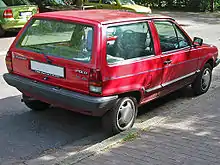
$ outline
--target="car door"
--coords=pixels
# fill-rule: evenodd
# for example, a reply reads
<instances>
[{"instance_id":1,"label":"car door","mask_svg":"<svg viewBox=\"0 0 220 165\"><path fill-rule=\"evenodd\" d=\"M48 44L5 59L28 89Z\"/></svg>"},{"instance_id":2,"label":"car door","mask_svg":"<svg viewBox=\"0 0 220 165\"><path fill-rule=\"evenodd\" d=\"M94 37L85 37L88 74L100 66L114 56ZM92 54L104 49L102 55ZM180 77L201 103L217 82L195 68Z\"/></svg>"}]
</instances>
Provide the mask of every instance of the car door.
<instances>
[{"instance_id":1,"label":"car door","mask_svg":"<svg viewBox=\"0 0 220 165\"><path fill-rule=\"evenodd\" d=\"M191 41L190 39L181 28L180 28L173 22L169 20L155 20L154 23L158 33L159 41L160 39L161 57L163 67L163 71L162 80L163 91L161 91L161 95L165 95L165 94L170 92L190 83L196 74L198 66L198 55L195 51L191 46Z\"/></svg>"},{"instance_id":2,"label":"car door","mask_svg":"<svg viewBox=\"0 0 220 165\"><path fill-rule=\"evenodd\" d=\"M161 85L162 69L161 60L160 56L157 56L154 50L155 50L154 44L151 33L150 26L146 20L145 22L141 22L122 24L122 23L111 25L106 29L106 49L105 47L106 52L103 52L105 58L102 63L104 67L101 69L105 74L103 86L103 95L109 95L119 93L123 93L133 91L142 91L142 103L157 97L157 92Z\"/></svg>"}]
</instances>

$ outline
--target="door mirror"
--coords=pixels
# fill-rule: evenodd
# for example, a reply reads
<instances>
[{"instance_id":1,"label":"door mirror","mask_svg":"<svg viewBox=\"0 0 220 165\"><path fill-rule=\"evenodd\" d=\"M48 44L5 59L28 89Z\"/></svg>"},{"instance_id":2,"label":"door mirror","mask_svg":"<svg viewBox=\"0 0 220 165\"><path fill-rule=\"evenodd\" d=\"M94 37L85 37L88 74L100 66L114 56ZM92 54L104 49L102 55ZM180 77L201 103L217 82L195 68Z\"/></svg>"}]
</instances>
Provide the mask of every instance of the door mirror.
<instances>
[{"instance_id":1,"label":"door mirror","mask_svg":"<svg viewBox=\"0 0 220 165\"><path fill-rule=\"evenodd\" d=\"M193 44L193 46L202 46L203 43L203 39L202 39L198 37L194 37Z\"/></svg>"}]
</instances>

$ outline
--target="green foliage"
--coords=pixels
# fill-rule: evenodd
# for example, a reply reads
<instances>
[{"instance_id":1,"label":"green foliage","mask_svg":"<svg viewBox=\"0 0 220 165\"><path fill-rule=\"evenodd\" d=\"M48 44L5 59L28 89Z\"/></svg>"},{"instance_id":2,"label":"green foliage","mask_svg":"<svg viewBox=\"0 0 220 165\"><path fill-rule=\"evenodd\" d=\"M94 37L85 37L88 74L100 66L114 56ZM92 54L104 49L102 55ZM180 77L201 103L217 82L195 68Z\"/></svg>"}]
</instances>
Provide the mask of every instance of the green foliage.
<instances>
[{"instance_id":1,"label":"green foliage","mask_svg":"<svg viewBox=\"0 0 220 165\"><path fill-rule=\"evenodd\" d=\"M122 142L126 142L131 141L137 138L139 135L138 133L130 133L124 138L123 138Z\"/></svg>"},{"instance_id":2,"label":"green foliage","mask_svg":"<svg viewBox=\"0 0 220 165\"><path fill-rule=\"evenodd\" d=\"M215 10L219 10L220 12L220 0L216 0L214 3Z\"/></svg>"},{"instance_id":3,"label":"green foliage","mask_svg":"<svg viewBox=\"0 0 220 165\"><path fill-rule=\"evenodd\" d=\"M138 4L144 5L146 6L148 5L152 7L159 8L164 8L176 10L196 11L207 11L211 9L211 4L212 0L133 0ZM214 10L220 10L220 0L214 0Z\"/></svg>"}]
</instances>

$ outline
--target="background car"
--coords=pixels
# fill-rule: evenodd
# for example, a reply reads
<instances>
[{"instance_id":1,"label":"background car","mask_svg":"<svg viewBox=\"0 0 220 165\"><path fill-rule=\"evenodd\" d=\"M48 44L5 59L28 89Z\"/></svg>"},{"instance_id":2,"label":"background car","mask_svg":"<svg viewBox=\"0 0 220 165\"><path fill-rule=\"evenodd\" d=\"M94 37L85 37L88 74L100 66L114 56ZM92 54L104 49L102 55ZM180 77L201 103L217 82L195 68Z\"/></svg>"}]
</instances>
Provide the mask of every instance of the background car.
<instances>
[{"instance_id":1,"label":"background car","mask_svg":"<svg viewBox=\"0 0 220 165\"><path fill-rule=\"evenodd\" d=\"M148 7L142 6L135 4L135 2L131 0L85 0L83 6L84 9L117 9L134 12L141 13L151 13L151 9ZM39 6L40 10L40 12L46 12L64 10L75 10L77 9L76 5L76 1L58 0L29 0L31 1Z\"/></svg>"},{"instance_id":2,"label":"background car","mask_svg":"<svg viewBox=\"0 0 220 165\"><path fill-rule=\"evenodd\" d=\"M85 3L85 5L91 5L95 7L93 8L104 9L118 9L128 11L140 13L151 13L151 9L148 7L143 6L135 4L135 2L131 0L86 0Z\"/></svg>"},{"instance_id":3,"label":"background car","mask_svg":"<svg viewBox=\"0 0 220 165\"><path fill-rule=\"evenodd\" d=\"M32 15L36 14L38 12L38 8L36 5L32 5L29 1L25 0L0 0L0 36L3 36L5 33L5 31L10 31L16 29L22 28Z\"/></svg>"}]
</instances>

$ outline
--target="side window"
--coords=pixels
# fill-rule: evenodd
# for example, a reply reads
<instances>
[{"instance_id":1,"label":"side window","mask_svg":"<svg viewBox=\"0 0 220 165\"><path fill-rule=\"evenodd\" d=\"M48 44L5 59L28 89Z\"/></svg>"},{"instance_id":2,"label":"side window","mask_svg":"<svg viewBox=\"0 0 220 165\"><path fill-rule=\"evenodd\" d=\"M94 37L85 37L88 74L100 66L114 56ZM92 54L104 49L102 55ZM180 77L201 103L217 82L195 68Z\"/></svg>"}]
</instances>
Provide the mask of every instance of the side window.
<instances>
[{"instance_id":1,"label":"side window","mask_svg":"<svg viewBox=\"0 0 220 165\"><path fill-rule=\"evenodd\" d=\"M189 41L188 39L180 29L175 25L175 27L177 34L178 40L179 48L183 48L189 46L190 46Z\"/></svg>"},{"instance_id":2,"label":"side window","mask_svg":"<svg viewBox=\"0 0 220 165\"><path fill-rule=\"evenodd\" d=\"M89 3L99 3L101 1L97 0L88 0Z\"/></svg>"},{"instance_id":3,"label":"side window","mask_svg":"<svg viewBox=\"0 0 220 165\"><path fill-rule=\"evenodd\" d=\"M115 63L129 59L131 59L141 57L145 57L149 56L154 55L154 46L151 35L150 30L147 23L143 23L139 23L123 25L108 27L107 30L107 62L110 64Z\"/></svg>"},{"instance_id":4,"label":"side window","mask_svg":"<svg viewBox=\"0 0 220 165\"><path fill-rule=\"evenodd\" d=\"M165 52L174 50L182 48L189 46L189 44L188 39L187 39L176 25L168 21L155 21L155 25L159 36L161 48L162 52Z\"/></svg>"},{"instance_id":5,"label":"side window","mask_svg":"<svg viewBox=\"0 0 220 165\"><path fill-rule=\"evenodd\" d=\"M178 42L175 30L172 24L173 23L167 22L157 21L159 22L155 22L155 25L159 36L161 48L162 50L162 52L170 51L173 50L178 49Z\"/></svg>"}]
</instances>

